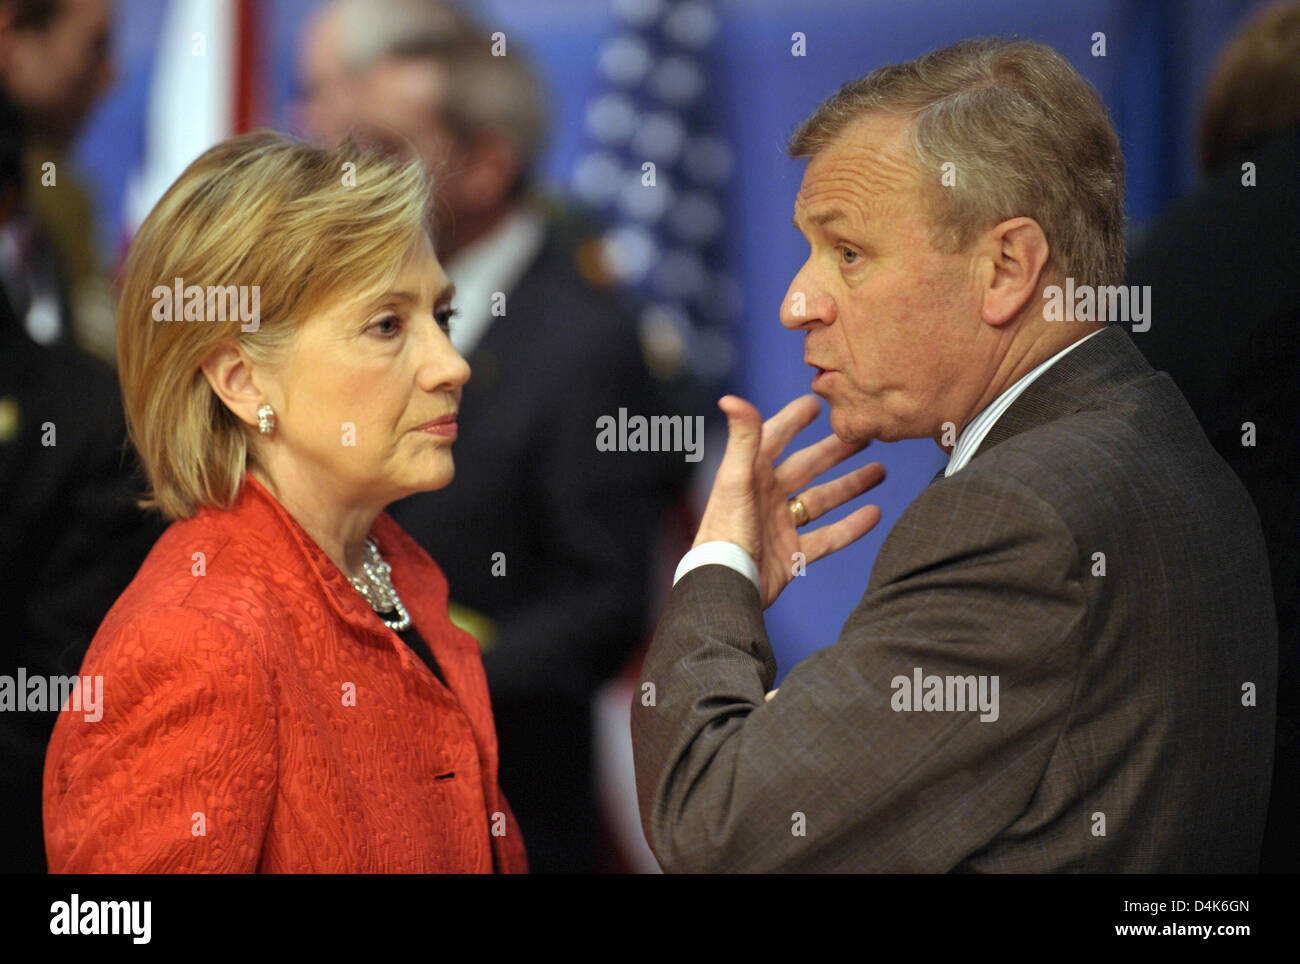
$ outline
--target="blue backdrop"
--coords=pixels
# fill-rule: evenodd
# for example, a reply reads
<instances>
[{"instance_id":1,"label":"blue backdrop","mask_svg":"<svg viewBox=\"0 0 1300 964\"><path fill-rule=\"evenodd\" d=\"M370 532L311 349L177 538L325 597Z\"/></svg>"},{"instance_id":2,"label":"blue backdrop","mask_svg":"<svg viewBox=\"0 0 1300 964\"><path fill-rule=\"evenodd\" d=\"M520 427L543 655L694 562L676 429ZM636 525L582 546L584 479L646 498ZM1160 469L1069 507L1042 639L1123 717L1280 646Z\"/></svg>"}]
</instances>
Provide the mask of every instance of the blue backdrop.
<instances>
[{"instance_id":1,"label":"blue backdrop","mask_svg":"<svg viewBox=\"0 0 1300 964\"><path fill-rule=\"evenodd\" d=\"M1046 42L1061 51L1098 88L1116 123L1128 166L1127 202L1131 233L1195 182L1193 136L1196 105L1219 46L1254 4L1248 0L803 0L720 0L713 6L721 23L708 64L717 132L729 140L737 162L727 196L724 255L744 294L743 320L735 327L736 365L730 387L770 413L808 388L811 372L802 365L802 336L781 328L776 315L790 279L806 255L806 245L789 222L803 167L782 154L785 140L803 117L842 82L966 36L1011 33ZM598 86L597 55L612 31L612 0L482 0L474 5L488 24L528 47L545 75L557 122L542 173L555 185L567 185L584 141L582 125L587 99ZM784 673L801 657L833 641L864 588L876 550L901 511L946 459L932 441L875 446L852 464L878 458L891 473L876 497L884 512L882 525L858 545L813 568L769 612L768 623ZM140 153L151 54L167 0L120 0L116 48L121 78L89 125L79 149L81 165L103 208L102 237L106 250L116 254L119 206L131 163ZM315 0L268 0L264 8L274 125L288 128L297 35ZM791 55L793 33L806 36L806 57ZM1106 56L1091 55L1095 32L1106 34ZM819 437L830 430L824 413L806 438Z\"/></svg>"}]
</instances>

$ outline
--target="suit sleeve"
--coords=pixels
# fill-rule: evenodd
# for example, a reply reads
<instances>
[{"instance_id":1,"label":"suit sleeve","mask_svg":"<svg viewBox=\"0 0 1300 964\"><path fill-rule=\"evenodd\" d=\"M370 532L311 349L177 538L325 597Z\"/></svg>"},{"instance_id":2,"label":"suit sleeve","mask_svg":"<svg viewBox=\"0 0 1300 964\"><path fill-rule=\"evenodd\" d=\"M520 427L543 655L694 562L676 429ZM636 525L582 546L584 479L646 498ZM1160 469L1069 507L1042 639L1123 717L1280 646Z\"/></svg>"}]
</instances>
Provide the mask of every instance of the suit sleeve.
<instances>
[{"instance_id":1,"label":"suit sleeve","mask_svg":"<svg viewBox=\"0 0 1300 964\"><path fill-rule=\"evenodd\" d=\"M103 676L102 719L89 721L83 712L62 711L46 758L44 808L45 836L51 872L254 872L257 866L274 795L277 766L276 725L270 682L248 636L222 621L177 608L157 611L128 624L98 657L93 650L81 674Z\"/></svg>"},{"instance_id":2,"label":"suit sleeve","mask_svg":"<svg viewBox=\"0 0 1300 964\"><path fill-rule=\"evenodd\" d=\"M631 710L638 794L644 831L659 862L669 871L837 871L934 872L953 870L1028 809L1070 709L1085 614L1078 549L1056 512L1015 481L968 479L930 488L899 521L878 558L872 582L835 643L793 667L770 703L763 698L777 674L755 587L736 571L715 564L692 571L673 588L656 632ZM901 678L913 682L917 669L924 677L981 677L996 713L937 709L903 710Z\"/></svg>"}]
</instances>

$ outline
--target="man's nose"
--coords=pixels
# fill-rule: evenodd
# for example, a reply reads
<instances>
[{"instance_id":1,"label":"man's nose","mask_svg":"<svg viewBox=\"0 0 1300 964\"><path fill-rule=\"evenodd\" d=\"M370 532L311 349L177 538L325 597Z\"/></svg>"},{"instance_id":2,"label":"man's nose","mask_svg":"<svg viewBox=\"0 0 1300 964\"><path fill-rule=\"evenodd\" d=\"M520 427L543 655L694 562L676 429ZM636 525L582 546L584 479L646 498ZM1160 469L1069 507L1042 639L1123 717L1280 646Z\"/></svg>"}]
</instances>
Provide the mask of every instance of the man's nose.
<instances>
[{"instance_id":1,"label":"man's nose","mask_svg":"<svg viewBox=\"0 0 1300 964\"><path fill-rule=\"evenodd\" d=\"M792 282L781 305L780 320L783 326L793 330L804 328L811 323L830 324L834 319L834 303L820 286L805 272L801 271Z\"/></svg>"}]
</instances>

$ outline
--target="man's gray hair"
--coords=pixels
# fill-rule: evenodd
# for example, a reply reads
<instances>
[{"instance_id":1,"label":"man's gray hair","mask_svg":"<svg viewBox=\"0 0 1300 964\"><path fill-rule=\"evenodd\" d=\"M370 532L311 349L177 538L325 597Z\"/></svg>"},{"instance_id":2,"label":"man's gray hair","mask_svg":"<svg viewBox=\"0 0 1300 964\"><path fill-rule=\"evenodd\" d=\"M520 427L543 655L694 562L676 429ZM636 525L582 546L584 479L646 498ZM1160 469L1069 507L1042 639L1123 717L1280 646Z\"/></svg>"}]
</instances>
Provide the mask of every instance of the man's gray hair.
<instances>
[{"instance_id":1,"label":"man's gray hair","mask_svg":"<svg viewBox=\"0 0 1300 964\"><path fill-rule=\"evenodd\" d=\"M528 171L540 157L546 141L549 120L543 84L530 59L510 37L504 56L494 56L492 37L482 25L457 4L443 0L333 0L342 25L345 64L356 73L386 58L428 59L441 65L447 72L448 89L442 115L453 132L466 141L485 131L501 135L513 147L524 171Z\"/></svg>"},{"instance_id":2,"label":"man's gray hair","mask_svg":"<svg viewBox=\"0 0 1300 964\"><path fill-rule=\"evenodd\" d=\"M1101 285L1120 283L1124 269L1124 163L1115 131L1096 91L1059 53L1042 44L1021 40L984 38L962 41L901 64L883 67L838 89L795 133L788 148L792 157L810 158L831 144L856 120L877 112L912 118L912 157L930 197L935 246L951 251L962 250L982 231L1014 216L1032 217L1044 231L1051 249L1048 267L1080 284ZM955 180L944 187L945 171Z\"/></svg>"}]
</instances>

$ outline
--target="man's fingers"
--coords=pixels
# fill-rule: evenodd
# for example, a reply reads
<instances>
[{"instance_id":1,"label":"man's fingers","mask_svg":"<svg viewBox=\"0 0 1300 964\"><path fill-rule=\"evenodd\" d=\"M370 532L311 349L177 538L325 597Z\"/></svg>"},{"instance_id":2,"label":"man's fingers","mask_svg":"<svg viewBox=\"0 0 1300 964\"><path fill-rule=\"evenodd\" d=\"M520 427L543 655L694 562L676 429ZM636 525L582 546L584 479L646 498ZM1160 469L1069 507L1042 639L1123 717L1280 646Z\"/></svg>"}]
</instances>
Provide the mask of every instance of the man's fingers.
<instances>
[{"instance_id":1,"label":"man's fingers","mask_svg":"<svg viewBox=\"0 0 1300 964\"><path fill-rule=\"evenodd\" d=\"M807 511L809 521L816 520L837 507L855 498L879 484L885 477L885 468L879 463L873 462L837 478L802 492L798 496Z\"/></svg>"},{"instance_id":2,"label":"man's fingers","mask_svg":"<svg viewBox=\"0 0 1300 964\"><path fill-rule=\"evenodd\" d=\"M763 425L762 440L762 456L766 463L773 464L797 434L815 420L820 411L820 403L816 395L806 394L795 399L789 403Z\"/></svg>"},{"instance_id":3,"label":"man's fingers","mask_svg":"<svg viewBox=\"0 0 1300 964\"><path fill-rule=\"evenodd\" d=\"M865 448L869 442L846 443L833 434L814 444L801 449L790 456L777 467L774 474L779 491L785 494L792 493L804 487L829 469Z\"/></svg>"},{"instance_id":4,"label":"man's fingers","mask_svg":"<svg viewBox=\"0 0 1300 964\"><path fill-rule=\"evenodd\" d=\"M799 541L800 550L805 554L806 562L810 564L855 542L867 533L881 520L881 509L875 505L868 505L854 512L845 518L802 535Z\"/></svg>"},{"instance_id":5,"label":"man's fingers","mask_svg":"<svg viewBox=\"0 0 1300 964\"><path fill-rule=\"evenodd\" d=\"M758 453L763 424L761 414L750 402L733 395L728 395L719 400L718 405L727 417L728 425L728 441L719 468L718 477L736 481L742 480L747 484L752 478L754 461Z\"/></svg>"}]
</instances>

